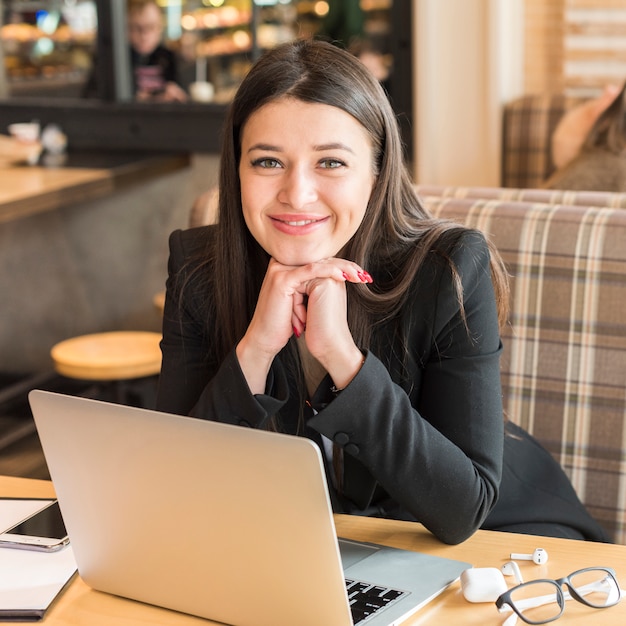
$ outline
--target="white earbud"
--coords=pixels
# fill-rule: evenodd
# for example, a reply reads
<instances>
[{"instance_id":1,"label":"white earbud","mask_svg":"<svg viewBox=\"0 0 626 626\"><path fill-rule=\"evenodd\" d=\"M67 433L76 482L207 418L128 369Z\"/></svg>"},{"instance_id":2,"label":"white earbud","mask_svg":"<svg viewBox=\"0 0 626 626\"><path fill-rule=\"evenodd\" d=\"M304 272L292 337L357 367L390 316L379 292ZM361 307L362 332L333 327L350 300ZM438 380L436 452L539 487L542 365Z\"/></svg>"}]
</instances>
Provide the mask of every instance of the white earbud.
<instances>
[{"instance_id":1,"label":"white earbud","mask_svg":"<svg viewBox=\"0 0 626 626\"><path fill-rule=\"evenodd\" d=\"M530 560L539 565L544 564L548 561L548 553L542 548L536 548L532 554L525 554L511 553L510 556L511 559L520 560Z\"/></svg>"},{"instance_id":2,"label":"white earbud","mask_svg":"<svg viewBox=\"0 0 626 626\"><path fill-rule=\"evenodd\" d=\"M523 583L523 579L518 565L513 561L507 561L501 568L502 573L506 576L515 576L515 582L519 584Z\"/></svg>"}]
</instances>

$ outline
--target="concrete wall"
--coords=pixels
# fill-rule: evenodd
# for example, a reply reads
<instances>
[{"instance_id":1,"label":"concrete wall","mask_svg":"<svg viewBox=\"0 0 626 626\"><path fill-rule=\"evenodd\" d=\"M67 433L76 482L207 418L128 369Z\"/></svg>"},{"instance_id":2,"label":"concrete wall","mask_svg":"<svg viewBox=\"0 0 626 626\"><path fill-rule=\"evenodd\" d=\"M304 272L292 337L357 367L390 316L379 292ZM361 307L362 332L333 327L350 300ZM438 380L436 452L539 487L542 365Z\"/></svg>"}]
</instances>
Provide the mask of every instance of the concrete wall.
<instances>
[{"instance_id":1,"label":"concrete wall","mask_svg":"<svg viewBox=\"0 0 626 626\"><path fill-rule=\"evenodd\" d=\"M191 167L122 190L104 199L77 204L0 225L0 292L2 299L0 322L0 372L25 373L44 371L52 366L48 351L58 340L84 333L125 329L160 330L160 316L152 301L154 294L164 289L168 256L167 237L173 229L186 226L190 208L195 198L217 180L217 156L195 155Z\"/></svg>"}]
</instances>

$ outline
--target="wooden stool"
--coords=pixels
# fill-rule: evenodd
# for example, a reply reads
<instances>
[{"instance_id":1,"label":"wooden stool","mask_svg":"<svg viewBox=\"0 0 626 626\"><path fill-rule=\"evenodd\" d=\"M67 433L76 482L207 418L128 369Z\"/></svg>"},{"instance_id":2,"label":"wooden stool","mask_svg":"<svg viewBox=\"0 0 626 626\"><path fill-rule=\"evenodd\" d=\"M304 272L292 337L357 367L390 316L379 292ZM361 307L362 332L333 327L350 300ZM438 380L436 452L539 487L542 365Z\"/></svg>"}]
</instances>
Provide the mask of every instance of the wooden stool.
<instances>
[{"instance_id":1,"label":"wooden stool","mask_svg":"<svg viewBox=\"0 0 626 626\"><path fill-rule=\"evenodd\" d=\"M161 354L159 343L162 337L160 333L144 331L115 331L78 336L59 342L51 348L51 355L56 373L72 379L115 383L116 401L123 401L123 392L121 383L134 379L147 378L158 374L161 366Z\"/></svg>"}]
</instances>

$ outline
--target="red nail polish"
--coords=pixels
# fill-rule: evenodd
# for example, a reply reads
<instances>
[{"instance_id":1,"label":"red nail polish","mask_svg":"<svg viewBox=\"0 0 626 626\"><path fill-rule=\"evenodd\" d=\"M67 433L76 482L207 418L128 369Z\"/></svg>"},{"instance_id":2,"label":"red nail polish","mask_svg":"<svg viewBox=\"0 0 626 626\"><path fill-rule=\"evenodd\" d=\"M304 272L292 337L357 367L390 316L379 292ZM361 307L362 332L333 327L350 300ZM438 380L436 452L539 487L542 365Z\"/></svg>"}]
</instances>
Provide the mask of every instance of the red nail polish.
<instances>
[{"instance_id":1,"label":"red nail polish","mask_svg":"<svg viewBox=\"0 0 626 626\"><path fill-rule=\"evenodd\" d=\"M369 283L373 283L373 279L369 273L365 271L363 273L365 277L367 282Z\"/></svg>"},{"instance_id":2,"label":"red nail polish","mask_svg":"<svg viewBox=\"0 0 626 626\"><path fill-rule=\"evenodd\" d=\"M347 273L344 271L343 273L342 271L343 278L347 281L349 281L349 277Z\"/></svg>"},{"instance_id":3,"label":"red nail polish","mask_svg":"<svg viewBox=\"0 0 626 626\"><path fill-rule=\"evenodd\" d=\"M300 337L300 333L296 327L294 326L292 326L293 332L298 339Z\"/></svg>"}]
</instances>

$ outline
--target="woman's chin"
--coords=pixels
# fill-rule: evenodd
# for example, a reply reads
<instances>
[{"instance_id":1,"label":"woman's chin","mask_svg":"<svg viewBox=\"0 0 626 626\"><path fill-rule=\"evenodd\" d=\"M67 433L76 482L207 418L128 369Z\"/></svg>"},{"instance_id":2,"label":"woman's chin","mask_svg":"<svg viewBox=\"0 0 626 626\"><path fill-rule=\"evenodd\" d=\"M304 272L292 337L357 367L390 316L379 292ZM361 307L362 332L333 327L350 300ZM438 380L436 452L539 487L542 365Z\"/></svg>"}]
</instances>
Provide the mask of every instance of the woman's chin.
<instances>
[{"instance_id":1,"label":"woman's chin","mask_svg":"<svg viewBox=\"0 0 626 626\"><path fill-rule=\"evenodd\" d=\"M306 265L310 263L313 263L335 256L328 251L306 252L299 250L292 251L276 251L276 254L269 253L279 263L286 266L296 267Z\"/></svg>"},{"instance_id":2,"label":"woman's chin","mask_svg":"<svg viewBox=\"0 0 626 626\"><path fill-rule=\"evenodd\" d=\"M290 267L297 267L302 266L320 259L313 259L309 257L304 257L297 255L278 255L273 257L277 262L283 265Z\"/></svg>"}]
</instances>

